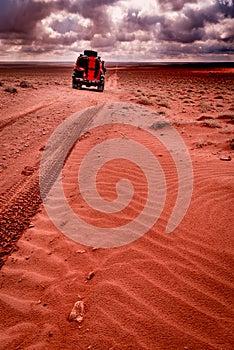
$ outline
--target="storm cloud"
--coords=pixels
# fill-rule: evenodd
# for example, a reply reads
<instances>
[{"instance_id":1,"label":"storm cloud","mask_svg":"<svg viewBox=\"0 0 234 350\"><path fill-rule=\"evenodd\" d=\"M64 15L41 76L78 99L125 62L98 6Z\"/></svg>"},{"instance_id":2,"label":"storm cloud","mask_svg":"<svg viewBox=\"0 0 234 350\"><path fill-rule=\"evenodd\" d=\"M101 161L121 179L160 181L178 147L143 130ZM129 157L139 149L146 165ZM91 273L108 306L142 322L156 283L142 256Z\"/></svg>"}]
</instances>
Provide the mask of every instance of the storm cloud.
<instances>
[{"instance_id":1,"label":"storm cloud","mask_svg":"<svg viewBox=\"0 0 234 350\"><path fill-rule=\"evenodd\" d=\"M132 60L136 61L181 59L186 60L211 60L218 57L222 60L233 60L234 54L234 0L141 0L135 1L129 0L0 0L0 43L1 47L0 60L30 59L57 60L73 60L75 56L87 48L99 50L102 56L109 60Z\"/></svg>"}]
</instances>

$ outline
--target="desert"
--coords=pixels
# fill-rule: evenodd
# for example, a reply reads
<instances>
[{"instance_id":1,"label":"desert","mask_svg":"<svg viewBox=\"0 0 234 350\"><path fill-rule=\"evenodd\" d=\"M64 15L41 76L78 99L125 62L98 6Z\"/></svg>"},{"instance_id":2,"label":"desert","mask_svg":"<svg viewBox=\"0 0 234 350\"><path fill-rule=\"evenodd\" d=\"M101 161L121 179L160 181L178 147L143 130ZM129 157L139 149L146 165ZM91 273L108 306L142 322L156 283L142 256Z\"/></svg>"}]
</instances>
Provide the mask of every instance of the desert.
<instances>
[{"instance_id":1,"label":"desert","mask_svg":"<svg viewBox=\"0 0 234 350\"><path fill-rule=\"evenodd\" d=\"M233 230L234 183L233 179L234 165L234 71L233 64L162 65L158 64L107 64L105 92L98 92L93 88L71 89L72 64L0 64L0 213L1 251L0 304L1 322L0 349L32 349L157 350L232 350L234 341L233 308L234 302L233 266L234 241ZM79 137L64 159L61 175L65 198L75 214L96 228L117 229L138 217L147 201L147 179L139 166L120 158L108 161L96 178L96 186L100 196L108 202L117 200L116 183L123 177L132 183L134 194L127 208L121 208L117 214L100 213L85 202L78 185L77 172L89 150L104 141L133 139L152 151L164 172L167 189L165 203L156 222L141 237L121 246L107 247L83 244L68 237L55 225L42 202L40 183L41 161L51 136L61 124L78 112ZM191 198L185 214L173 232L166 233L165 228L178 196L178 177L172 155L146 132L141 121L141 110L145 120L150 116L162 118L175 130L183 141L191 161L193 180ZM90 111L92 120L110 120L109 124L92 128L86 123ZM120 114L127 124L135 123L136 127L120 125ZM165 126L157 123L159 135L163 135ZM92 167L91 161L86 176L91 177ZM67 139L61 133L60 144ZM109 159L114 151L109 147ZM154 212L153 208L148 214L150 219Z\"/></svg>"}]
</instances>

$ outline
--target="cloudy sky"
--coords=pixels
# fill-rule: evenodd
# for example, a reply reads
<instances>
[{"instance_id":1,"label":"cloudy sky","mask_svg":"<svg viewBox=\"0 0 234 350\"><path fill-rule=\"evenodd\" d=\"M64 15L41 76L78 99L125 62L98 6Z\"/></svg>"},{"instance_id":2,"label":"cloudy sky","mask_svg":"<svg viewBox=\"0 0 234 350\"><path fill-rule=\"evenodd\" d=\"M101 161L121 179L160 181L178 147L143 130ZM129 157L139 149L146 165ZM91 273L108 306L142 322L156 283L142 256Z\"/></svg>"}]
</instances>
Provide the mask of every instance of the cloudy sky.
<instances>
[{"instance_id":1,"label":"cloudy sky","mask_svg":"<svg viewBox=\"0 0 234 350\"><path fill-rule=\"evenodd\" d=\"M95 0L0 0L0 61L19 60L54 61L74 61L77 55L85 49L91 48L98 51L102 58L108 61L234 61L234 0Z\"/></svg>"}]
</instances>

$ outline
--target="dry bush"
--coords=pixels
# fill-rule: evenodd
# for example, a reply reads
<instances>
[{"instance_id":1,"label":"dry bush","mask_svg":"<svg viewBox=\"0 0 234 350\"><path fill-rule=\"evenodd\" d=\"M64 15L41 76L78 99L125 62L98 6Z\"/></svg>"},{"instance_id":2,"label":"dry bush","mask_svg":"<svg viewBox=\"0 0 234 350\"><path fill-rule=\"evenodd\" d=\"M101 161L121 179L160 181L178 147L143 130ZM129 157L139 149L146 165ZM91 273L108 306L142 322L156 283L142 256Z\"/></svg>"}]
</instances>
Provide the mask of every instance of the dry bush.
<instances>
[{"instance_id":1,"label":"dry bush","mask_svg":"<svg viewBox=\"0 0 234 350\"><path fill-rule=\"evenodd\" d=\"M195 148L201 148L206 147L214 144L212 143L214 142L208 141L199 141L195 143Z\"/></svg>"},{"instance_id":2,"label":"dry bush","mask_svg":"<svg viewBox=\"0 0 234 350\"><path fill-rule=\"evenodd\" d=\"M168 102L164 100L163 100L159 102L158 101L158 105L161 107L164 107L170 109L170 106Z\"/></svg>"},{"instance_id":3,"label":"dry bush","mask_svg":"<svg viewBox=\"0 0 234 350\"><path fill-rule=\"evenodd\" d=\"M234 151L234 138L232 138L228 140L228 142L230 145L231 149L233 149Z\"/></svg>"},{"instance_id":4,"label":"dry bush","mask_svg":"<svg viewBox=\"0 0 234 350\"><path fill-rule=\"evenodd\" d=\"M6 92L13 93L17 93L18 92L16 88L14 87L9 86L5 88L4 91Z\"/></svg>"},{"instance_id":5,"label":"dry bush","mask_svg":"<svg viewBox=\"0 0 234 350\"><path fill-rule=\"evenodd\" d=\"M138 96L137 103L144 105L151 105L152 103L149 98L148 98L145 96L140 96L139 98Z\"/></svg>"},{"instance_id":6,"label":"dry bush","mask_svg":"<svg viewBox=\"0 0 234 350\"><path fill-rule=\"evenodd\" d=\"M206 120L202 121L201 125L204 126L212 128L221 128L220 122L219 124L216 120L210 119L204 119Z\"/></svg>"},{"instance_id":7,"label":"dry bush","mask_svg":"<svg viewBox=\"0 0 234 350\"><path fill-rule=\"evenodd\" d=\"M202 111L203 113L209 111L213 110L212 109L212 106L207 103L203 102L200 104L201 113Z\"/></svg>"},{"instance_id":8,"label":"dry bush","mask_svg":"<svg viewBox=\"0 0 234 350\"><path fill-rule=\"evenodd\" d=\"M25 88L33 88L33 85L30 83L26 81L21 81L20 83L20 87Z\"/></svg>"}]
</instances>

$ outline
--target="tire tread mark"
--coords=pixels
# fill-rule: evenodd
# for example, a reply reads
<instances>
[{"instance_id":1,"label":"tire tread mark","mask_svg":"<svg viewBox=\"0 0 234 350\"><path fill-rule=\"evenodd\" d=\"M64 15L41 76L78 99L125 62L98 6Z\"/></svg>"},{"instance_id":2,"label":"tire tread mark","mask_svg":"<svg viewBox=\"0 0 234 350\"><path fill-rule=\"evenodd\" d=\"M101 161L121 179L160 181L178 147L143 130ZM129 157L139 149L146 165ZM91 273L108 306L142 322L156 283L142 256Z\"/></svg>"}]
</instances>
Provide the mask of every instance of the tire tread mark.
<instances>
[{"instance_id":1,"label":"tire tread mark","mask_svg":"<svg viewBox=\"0 0 234 350\"><path fill-rule=\"evenodd\" d=\"M89 108L85 110L82 114L80 114L78 119L74 121L75 120L68 121L64 128L55 134L55 137L51 141L48 149L45 149L45 153L43 157L44 158L41 165L40 174L40 184L41 196L44 200L55 182L59 175L65 163L67 158L75 145L76 142L79 138L87 129L93 121L94 114L99 112L103 107L103 105L98 105L98 106Z\"/></svg>"},{"instance_id":2,"label":"tire tread mark","mask_svg":"<svg viewBox=\"0 0 234 350\"><path fill-rule=\"evenodd\" d=\"M36 164L34 173L30 177L21 179L11 187L4 192L0 194L0 203L1 207L0 212L0 269L13 251L17 249L17 242L25 230L29 227L32 217L37 213L42 202L42 198L45 198L47 194L59 175L60 172L77 140L91 123L95 114L100 111L103 105L87 109L79 115L79 119L70 123L68 118L67 128L60 133L56 134L52 144L47 153L48 159L44 164L43 169L39 169L39 164Z\"/></svg>"}]
</instances>

